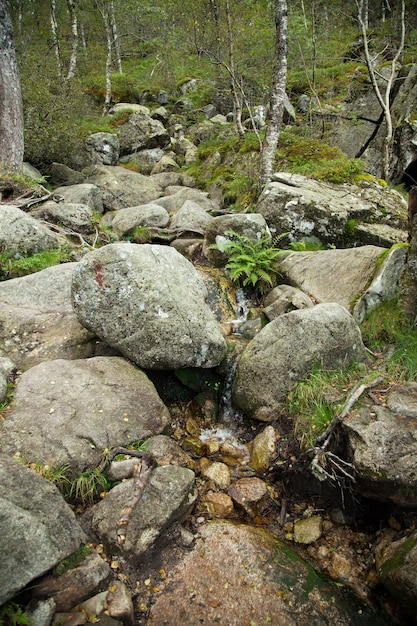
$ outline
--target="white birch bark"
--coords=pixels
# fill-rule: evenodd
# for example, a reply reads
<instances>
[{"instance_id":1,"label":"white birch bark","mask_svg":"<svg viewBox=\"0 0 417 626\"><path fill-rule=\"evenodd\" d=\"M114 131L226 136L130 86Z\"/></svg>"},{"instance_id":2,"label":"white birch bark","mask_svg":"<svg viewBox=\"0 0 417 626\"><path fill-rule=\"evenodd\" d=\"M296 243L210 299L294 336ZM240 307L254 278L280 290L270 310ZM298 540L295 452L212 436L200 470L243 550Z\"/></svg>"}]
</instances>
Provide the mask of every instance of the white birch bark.
<instances>
[{"instance_id":1,"label":"white birch bark","mask_svg":"<svg viewBox=\"0 0 417 626\"><path fill-rule=\"evenodd\" d=\"M67 0L67 4L70 15L71 24L72 40L72 48L68 71L66 78L67 81L74 77L76 68L78 51L78 25L76 11L76 0Z\"/></svg>"},{"instance_id":2,"label":"white birch bark","mask_svg":"<svg viewBox=\"0 0 417 626\"><path fill-rule=\"evenodd\" d=\"M262 187L269 182L272 174L275 151L279 140L284 108L287 68L288 46L288 13L287 0L275 0L275 24L276 28L275 37L275 54L270 101L270 110L261 155L260 180Z\"/></svg>"},{"instance_id":3,"label":"white birch bark","mask_svg":"<svg viewBox=\"0 0 417 626\"><path fill-rule=\"evenodd\" d=\"M110 0L109 7L109 11L110 21L112 36L112 41L114 49L116 66L118 73L123 74L121 58L120 40L119 40L117 27L114 9L114 4L113 0Z\"/></svg>"},{"instance_id":4,"label":"white birch bark","mask_svg":"<svg viewBox=\"0 0 417 626\"><path fill-rule=\"evenodd\" d=\"M58 34L58 27L56 17L56 0L51 0L50 7L50 19L52 35L52 44L54 49L54 53L56 57L58 65L59 75L61 78L63 68L62 63L59 43Z\"/></svg>"}]
</instances>

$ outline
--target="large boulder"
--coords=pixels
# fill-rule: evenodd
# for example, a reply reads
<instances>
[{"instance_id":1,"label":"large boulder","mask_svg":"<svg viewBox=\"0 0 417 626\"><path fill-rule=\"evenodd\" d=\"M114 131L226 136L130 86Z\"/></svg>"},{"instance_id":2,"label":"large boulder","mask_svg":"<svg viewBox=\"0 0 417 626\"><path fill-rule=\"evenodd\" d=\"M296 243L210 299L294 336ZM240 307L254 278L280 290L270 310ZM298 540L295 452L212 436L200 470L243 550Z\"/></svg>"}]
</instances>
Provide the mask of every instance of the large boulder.
<instances>
[{"instance_id":1,"label":"large boulder","mask_svg":"<svg viewBox=\"0 0 417 626\"><path fill-rule=\"evenodd\" d=\"M118 135L104 132L99 132L93 134L88 137L85 143L88 159L91 164L100 164L114 166L118 163L120 147Z\"/></svg>"},{"instance_id":2,"label":"large boulder","mask_svg":"<svg viewBox=\"0 0 417 626\"><path fill-rule=\"evenodd\" d=\"M232 398L235 404L245 411L249 416L262 421L270 421L277 418L284 407L289 392L294 385L311 371L314 366L331 369L348 367L352 362L364 359L365 351L362 341L360 331L353 318L344 307L336 303L329 303L286 313L265 326L248 345L240 357L232 387Z\"/></svg>"},{"instance_id":3,"label":"large boulder","mask_svg":"<svg viewBox=\"0 0 417 626\"><path fill-rule=\"evenodd\" d=\"M144 149L161 148L166 148L170 143L170 138L169 134L161 122L153 118L145 112L140 111L130 114L126 122L118 126L118 134L120 145L120 154L122 155L133 153Z\"/></svg>"},{"instance_id":4,"label":"large boulder","mask_svg":"<svg viewBox=\"0 0 417 626\"><path fill-rule=\"evenodd\" d=\"M104 210L109 211L147 203L159 198L163 193L161 185L156 177L149 177L122 167L116 167L101 165L95 165L85 169L86 182L97 186L101 192Z\"/></svg>"},{"instance_id":5,"label":"large boulder","mask_svg":"<svg viewBox=\"0 0 417 626\"><path fill-rule=\"evenodd\" d=\"M174 626L180 624L213 624L217 623L239 626L246 624L292 626L324 626L330 624L345 626L369 625L380 626L384 623L366 606L350 606L345 596L341 596L336 588L320 577L309 564L302 560L296 553L265 529L223 521L216 521L201 526L195 545L184 557L180 567L176 568L168 579L164 589L157 595L150 609L151 622L163 626Z\"/></svg>"},{"instance_id":6,"label":"large boulder","mask_svg":"<svg viewBox=\"0 0 417 626\"><path fill-rule=\"evenodd\" d=\"M39 220L43 220L52 224L58 225L71 230L77 233L84 234L91 234L94 230L94 217L92 208L86 204L65 202L48 201L34 208L30 212L31 216Z\"/></svg>"},{"instance_id":7,"label":"large boulder","mask_svg":"<svg viewBox=\"0 0 417 626\"><path fill-rule=\"evenodd\" d=\"M14 205L2 205L0 212L0 252L6 253L10 256L32 255L47 250L57 249L65 243L65 239L58 236L37 220Z\"/></svg>"},{"instance_id":8,"label":"large boulder","mask_svg":"<svg viewBox=\"0 0 417 626\"><path fill-rule=\"evenodd\" d=\"M113 550L121 551L128 556L137 558L153 545L159 536L174 522L183 519L197 497L197 493L194 487L195 477L193 470L175 465L165 465L154 469L139 501L134 506L126 530L125 541L121 544L117 544L117 530L122 510L133 498L135 491L135 478L128 479L110 490L108 496L90 510L91 529L101 542L111 546Z\"/></svg>"},{"instance_id":9,"label":"large boulder","mask_svg":"<svg viewBox=\"0 0 417 626\"><path fill-rule=\"evenodd\" d=\"M409 382L401 386L393 386L387 394L385 388L379 393L376 389L373 397L380 397L381 402L353 410L351 414L342 424L351 451L359 488L363 496L392 503L399 506L416 508L417 502L417 383Z\"/></svg>"},{"instance_id":10,"label":"large boulder","mask_svg":"<svg viewBox=\"0 0 417 626\"><path fill-rule=\"evenodd\" d=\"M13 406L0 426L1 449L12 454L18 453L26 460L54 466L69 465L76 473L99 465L105 449L115 446L123 446L161 432L169 420L169 413L146 374L121 357L98 357L73 361L57 360L44 362L23 373L15 388Z\"/></svg>"},{"instance_id":11,"label":"large boulder","mask_svg":"<svg viewBox=\"0 0 417 626\"><path fill-rule=\"evenodd\" d=\"M0 504L0 557L2 565L0 569L0 606L26 585L52 568L61 560L76 551L86 538L72 511L54 485L31 470L2 453L0 457L0 481L1 485Z\"/></svg>"},{"instance_id":12,"label":"large boulder","mask_svg":"<svg viewBox=\"0 0 417 626\"><path fill-rule=\"evenodd\" d=\"M87 183L82 183L78 184L75 184L58 187L54 190L53 197L60 196L68 203L83 204L88 205L92 210L99 213L103 213L103 205L100 190L95 185Z\"/></svg>"},{"instance_id":13,"label":"large boulder","mask_svg":"<svg viewBox=\"0 0 417 626\"><path fill-rule=\"evenodd\" d=\"M97 341L97 337L83 327L76 318L71 303L71 287L72 275L77 263L67 263L48 268L27 276L0 282L0 356L10 358L19 369L23 371L46 360L62 358L69 359L80 359L110 352L108 347Z\"/></svg>"},{"instance_id":14,"label":"large boulder","mask_svg":"<svg viewBox=\"0 0 417 626\"><path fill-rule=\"evenodd\" d=\"M288 233L292 239L297 240L312 236L317 237L323 242L342 247L346 245L369 243L369 237L376 237L374 226L376 221L393 229L387 247L399 242L407 240L407 203L399 193L381 186L377 182L371 183L364 182L361 187L354 185L339 185L321 182L304 176L281 172L273 174L271 181L263 190L255 210L264 216L273 233ZM381 243L386 242L390 231L385 229ZM371 234L367 235L367 226L370 222Z\"/></svg>"},{"instance_id":15,"label":"large boulder","mask_svg":"<svg viewBox=\"0 0 417 626\"><path fill-rule=\"evenodd\" d=\"M363 246L355 248L288 253L280 264L280 272L286 281L310 295L317 303L338 302L352 313L358 323L362 322L365 316L374 309L383 301L392 299L398 295L400 277L403 269L407 250L405 246L392 248L388 253L386 249L374 246Z\"/></svg>"},{"instance_id":16,"label":"large boulder","mask_svg":"<svg viewBox=\"0 0 417 626\"><path fill-rule=\"evenodd\" d=\"M125 208L116 212L112 221L111 226L115 233L121 237L138 226L156 228L164 228L168 225L170 220L168 212L158 204L154 203L147 203L147 204Z\"/></svg>"},{"instance_id":17,"label":"large boulder","mask_svg":"<svg viewBox=\"0 0 417 626\"><path fill-rule=\"evenodd\" d=\"M87 328L141 367L147 369L176 369L184 367L215 367L220 363L226 353L226 346L219 325L207 303L207 291L201 278L192 264L173 248L158 245L115 243L87 254L78 265L73 275L72 294L73 307L80 322Z\"/></svg>"}]
</instances>

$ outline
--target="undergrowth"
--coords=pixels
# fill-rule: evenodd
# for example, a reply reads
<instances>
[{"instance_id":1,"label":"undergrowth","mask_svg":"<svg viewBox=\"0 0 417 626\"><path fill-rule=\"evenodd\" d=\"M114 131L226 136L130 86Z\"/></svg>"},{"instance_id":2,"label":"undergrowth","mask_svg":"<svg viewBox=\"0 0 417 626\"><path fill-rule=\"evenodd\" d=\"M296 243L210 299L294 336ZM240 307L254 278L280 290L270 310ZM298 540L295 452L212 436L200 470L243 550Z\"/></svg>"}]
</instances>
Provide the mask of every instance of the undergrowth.
<instances>
[{"instance_id":1,"label":"undergrowth","mask_svg":"<svg viewBox=\"0 0 417 626\"><path fill-rule=\"evenodd\" d=\"M71 257L71 248L67 245L56 249L44 251L27 256L22 255L16 258L5 252L0 253L0 280L5 280L25 276L42 270L49 267L70 261Z\"/></svg>"}]
</instances>

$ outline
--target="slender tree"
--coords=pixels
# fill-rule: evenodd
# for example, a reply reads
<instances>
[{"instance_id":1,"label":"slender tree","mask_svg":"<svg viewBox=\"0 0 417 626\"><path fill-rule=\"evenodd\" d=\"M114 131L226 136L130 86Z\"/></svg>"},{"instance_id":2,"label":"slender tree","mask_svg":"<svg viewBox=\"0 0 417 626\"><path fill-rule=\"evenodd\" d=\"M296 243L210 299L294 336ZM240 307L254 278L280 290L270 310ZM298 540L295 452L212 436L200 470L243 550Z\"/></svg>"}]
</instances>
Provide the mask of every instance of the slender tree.
<instances>
[{"instance_id":1,"label":"slender tree","mask_svg":"<svg viewBox=\"0 0 417 626\"><path fill-rule=\"evenodd\" d=\"M275 53L269 114L261 155L260 180L261 185L267 184L271 178L275 151L278 143L283 116L286 84L288 49L288 13L287 0L275 0Z\"/></svg>"},{"instance_id":2,"label":"slender tree","mask_svg":"<svg viewBox=\"0 0 417 626\"><path fill-rule=\"evenodd\" d=\"M21 171L23 162L24 145L23 126L23 111L19 76L14 41L12 24L5 1L0 1L0 8L0 168L4 170Z\"/></svg>"},{"instance_id":3,"label":"slender tree","mask_svg":"<svg viewBox=\"0 0 417 626\"><path fill-rule=\"evenodd\" d=\"M58 36L58 26L56 16L56 0L51 0L50 7L50 17L52 36L52 43L57 61L59 70L60 78L62 75L63 68L60 47Z\"/></svg>"},{"instance_id":4,"label":"slender tree","mask_svg":"<svg viewBox=\"0 0 417 626\"><path fill-rule=\"evenodd\" d=\"M369 48L367 30L367 22L364 18L365 9L367 10L364 0L355 0L357 8L357 18L363 41L365 58L369 76L375 94L382 109L386 126L385 136L383 145L382 164L382 175L385 180L389 178L390 165L392 153L393 131L393 123L391 111L391 95L394 82L398 71L397 64L400 59L404 49L405 39L405 0L401 0L400 5L400 16L399 20L400 34L400 40L398 44L396 52L391 62L389 74L387 78L378 74L373 62ZM378 78L385 83L385 88L381 88Z\"/></svg>"},{"instance_id":5,"label":"slender tree","mask_svg":"<svg viewBox=\"0 0 417 626\"><path fill-rule=\"evenodd\" d=\"M72 37L72 48L68 71L66 78L68 81L74 77L77 63L78 51L78 23L76 11L76 0L67 0L67 5L70 16Z\"/></svg>"}]
</instances>

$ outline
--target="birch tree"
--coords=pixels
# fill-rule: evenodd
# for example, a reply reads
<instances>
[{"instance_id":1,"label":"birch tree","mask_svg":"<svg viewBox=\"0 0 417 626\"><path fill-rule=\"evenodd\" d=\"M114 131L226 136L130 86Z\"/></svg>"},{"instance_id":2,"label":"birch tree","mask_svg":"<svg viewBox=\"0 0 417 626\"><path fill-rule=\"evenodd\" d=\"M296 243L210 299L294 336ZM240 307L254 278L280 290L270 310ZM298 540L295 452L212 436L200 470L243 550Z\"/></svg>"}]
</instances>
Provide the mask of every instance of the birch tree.
<instances>
[{"instance_id":1,"label":"birch tree","mask_svg":"<svg viewBox=\"0 0 417 626\"><path fill-rule=\"evenodd\" d=\"M72 37L72 48L68 71L66 78L67 81L74 77L76 68L78 52L78 24L76 12L76 0L67 0L67 5L70 16Z\"/></svg>"},{"instance_id":2,"label":"birch tree","mask_svg":"<svg viewBox=\"0 0 417 626\"><path fill-rule=\"evenodd\" d=\"M275 47L274 64L270 102L269 116L261 153L260 174L260 183L263 186L269 182L271 178L273 168L274 156L279 139L283 116L286 84L288 49L288 13L287 0L275 0Z\"/></svg>"},{"instance_id":3,"label":"birch tree","mask_svg":"<svg viewBox=\"0 0 417 626\"><path fill-rule=\"evenodd\" d=\"M23 111L19 77L13 33L13 29L6 2L0 1L0 8L0 169L21 172L23 161L24 146L23 125Z\"/></svg>"},{"instance_id":4,"label":"birch tree","mask_svg":"<svg viewBox=\"0 0 417 626\"><path fill-rule=\"evenodd\" d=\"M367 2L364 0L355 0L357 11L357 18L363 41L365 60L367 67L370 80L375 94L382 109L386 126L386 129L382 152L382 175L385 180L389 178L390 165L392 154L393 132L393 123L390 104L392 88L397 74L397 65L400 59L404 49L405 39L405 0L401 0L399 8L400 14L399 22L400 32L400 40L395 54L391 62L388 77L386 78L378 74L373 61L369 47L367 31L367 21L364 20L365 8L367 9ZM385 83L385 88L379 85L378 78Z\"/></svg>"}]
</instances>

